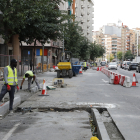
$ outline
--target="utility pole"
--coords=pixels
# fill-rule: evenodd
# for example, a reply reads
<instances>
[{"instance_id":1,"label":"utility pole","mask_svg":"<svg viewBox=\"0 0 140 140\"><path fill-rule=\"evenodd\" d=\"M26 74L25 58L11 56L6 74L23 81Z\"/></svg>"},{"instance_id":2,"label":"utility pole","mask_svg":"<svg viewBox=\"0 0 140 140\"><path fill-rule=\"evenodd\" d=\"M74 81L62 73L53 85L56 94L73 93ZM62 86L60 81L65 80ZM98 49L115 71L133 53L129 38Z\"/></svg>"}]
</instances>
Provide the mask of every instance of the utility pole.
<instances>
[{"instance_id":1,"label":"utility pole","mask_svg":"<svg viewBox=\"0 0 140 140\"><path fill-rule=\"evenodd\" d=\"M44 73L43 64L44 66L43 62L44 64L44 45L43 43L42 50L42 73Z\"/></svg>"}]
</instances>

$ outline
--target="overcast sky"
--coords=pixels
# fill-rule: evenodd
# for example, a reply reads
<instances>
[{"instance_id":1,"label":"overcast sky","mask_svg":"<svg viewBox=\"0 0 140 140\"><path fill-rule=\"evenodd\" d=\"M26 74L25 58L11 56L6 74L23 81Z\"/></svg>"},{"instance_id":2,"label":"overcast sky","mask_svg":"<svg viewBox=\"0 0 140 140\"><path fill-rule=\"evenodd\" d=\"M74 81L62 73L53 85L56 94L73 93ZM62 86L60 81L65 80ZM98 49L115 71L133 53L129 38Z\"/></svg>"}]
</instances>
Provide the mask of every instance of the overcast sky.
<instances>
[{"instance_id":1,"label":"overcast sky","mask_svg":"<svg viewBox=\"0 0 140 140\"><path fill-rule=\"evenodd\" d=\"M118 24L118 20L120 19L123 23L123 24L128 26L130 29L138 27L140 27L140 0L94 0L94 31L98 31L100 27L104 26L102 25L107 25L107 23L114 23Z\"/></svg>"}]
</instances>

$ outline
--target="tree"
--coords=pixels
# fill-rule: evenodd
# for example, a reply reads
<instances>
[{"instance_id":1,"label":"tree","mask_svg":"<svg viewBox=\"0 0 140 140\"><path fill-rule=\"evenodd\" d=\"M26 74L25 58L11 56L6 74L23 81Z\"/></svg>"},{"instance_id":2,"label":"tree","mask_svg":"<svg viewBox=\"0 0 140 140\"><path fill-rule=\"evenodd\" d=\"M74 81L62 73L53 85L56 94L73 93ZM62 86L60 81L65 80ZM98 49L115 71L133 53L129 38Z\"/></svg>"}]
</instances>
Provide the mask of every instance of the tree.
<instances>
[{"instance_id":1,"label":"tree","mask_svg":"<svg viewBox=\"0 0 140 140\"><path fill-rule=\"evenodd\" d=\"M110 63L114 58L114 55L112 53L107 55L107 59Z\"/></svg>"},{"instance_id":2,"label":"tree","mask_svg":"<svg viewBox=\"0 0 140 140\"><path fill-rule=\"evenodd\" d=\"M82 42L81 40L80 46L79 55L80 59L82 59L86 61L90 58L90 47L91 43L89 41L86 37L82 37Z\"/></svg>"},{"instance_id":3,"label":"tree","mask_svg":"<svg viewBox=\"0 0 140 140\"><path fill-rule=\"evenodd\" d=\"M130 59L130 60L134 59L134 55L132 54L130 50L129 50L125 53L124 58L126 60Z\"/></svg>"},{"instance_id":4,"label":"tree","mask_svg":"<svg viewBox=\"0 0 140 140\"><path fill-rule=\"evenodd\" d=\"M90 59L93 60L98 57L103 56L103 55L105 52L105 50L103 46L99 44L96 44L96 42L92 43L91 42L90 49Z\"/></svg>"},{"instance_id":5,"label":"tree","mask_svg":"<svg viewBox=\"0 0 140 140\"><path fill-rule=\"evenodd\" d=\"M60 11L57 5L62 1L60 0L12 0L10 3L10 0L0 0L0 11L2 11L2 16L3 20L2 20L1 24L3 28L0 31L0 33L5 41L5 44L9 41L10 37L15 34L19 34L19 38L20 42L24 40L27 44L31 44L32 42L36 42L36 40L43 44L49 39L51 39L55 40L61 37L62 26L63 26L62 22L66 20L68 17L66 11Z\"/></svg>"},{"instance_id":6,"label":"tree","mask_svg":"<svg viewBox=\"0 0 140 140\"><path fill-rule=\"evenodd\" d=\"M122 54L124 53L120 51L118 52L117 53L117 58L120 60L122 60L124 54Z\"/></svg>"},{"instance_id":7,"label":"tree","mask_svg":"<svg viewBox=\"0 0 140 140\"><path fill-rule=\"evenodd\" d=\"M71 51L74 58L75 57L79 57L80 48L82 43L81 43L83 39L82 35L82 31L80 25L79 27L77 22L72 22L74 23L70 23L66 24L66 25L64 29L64 42L65 50Z\"/></svg>"}]
</instances>

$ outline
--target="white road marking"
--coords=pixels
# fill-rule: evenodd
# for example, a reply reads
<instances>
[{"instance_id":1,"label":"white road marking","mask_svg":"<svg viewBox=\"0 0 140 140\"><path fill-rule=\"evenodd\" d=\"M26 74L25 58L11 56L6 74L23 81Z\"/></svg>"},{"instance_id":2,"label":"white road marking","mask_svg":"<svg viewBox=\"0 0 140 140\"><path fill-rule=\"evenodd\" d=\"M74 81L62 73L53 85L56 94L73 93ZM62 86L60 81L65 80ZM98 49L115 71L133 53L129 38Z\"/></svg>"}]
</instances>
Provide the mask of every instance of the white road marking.
<instances>
[{"instance_id":1,"label":"white road marking","mask_svg":"<svg viewBox=\"0 0 140 140\"><path fill-rule=\"evenodd\" d=\"M14 125L14 126L7 134L2 140L8 140L9 138L12 134L17 128L21 123L18 123Z\"/></svg>"},{"instance_id":2,"label":"white road marking","mask_svg":"<svg viewBox=\"0 0 140 140\"><path fill-rule=\"evenodd\" d=\"M102 81L106 83L110 81L105 81L103 78Z\"/></svg>"}]
</instances>

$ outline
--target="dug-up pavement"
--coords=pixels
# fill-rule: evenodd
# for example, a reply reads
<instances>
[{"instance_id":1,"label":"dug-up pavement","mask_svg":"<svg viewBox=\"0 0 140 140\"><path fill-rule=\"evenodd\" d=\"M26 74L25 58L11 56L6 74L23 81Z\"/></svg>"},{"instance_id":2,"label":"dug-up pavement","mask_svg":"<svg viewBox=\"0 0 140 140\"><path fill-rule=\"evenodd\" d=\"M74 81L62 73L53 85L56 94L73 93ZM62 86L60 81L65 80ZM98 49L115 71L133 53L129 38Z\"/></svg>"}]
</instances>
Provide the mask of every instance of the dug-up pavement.
<instances>
[{"instance_id":1,"label":"dug-up pavement","mask_svg":"<svg viewBox=\"0 0 140 140\"><path fill-rule=\"evenodd\" d=\"M32 139L36 140L40 139L41 140L47 139L48 140L56 139L79 140L85 140L89 139L92 135L88 124L89 120L89 112L88 112L90 108L104 108L108 111L116 126L122 135L123 139L130 140L139 140L140 124L140 107L139 100L140 96L138 88L125 88L118 85L111 85L108 83L108 79L104 74L99 71L88 69L87 71L74 77L70 79L65 77L64 82L68 86L65 88L57 88L54 90L47 90L47 96L39 96L41 92L34 93L25 91L27 84L27 80L24 85L24 89L21 91L16 93L16 96L21 96L22 103L18 107L18 109L27 108L31 107L33 112L28 112L24 114L16 110L13 116L7 116L2 120L0 120L0 139L5 140L14 140L16 139L21 140L25 139L32 140ZM51 85L54 78L56 78L56 72L45 72L47 73L37 75L41 85L44 78L47 84ZM12 129L16 128L13 134L7 134ZM114 139L111 140L118 140L120 139L114 136Z\"/></svg>"}]
</instances>

